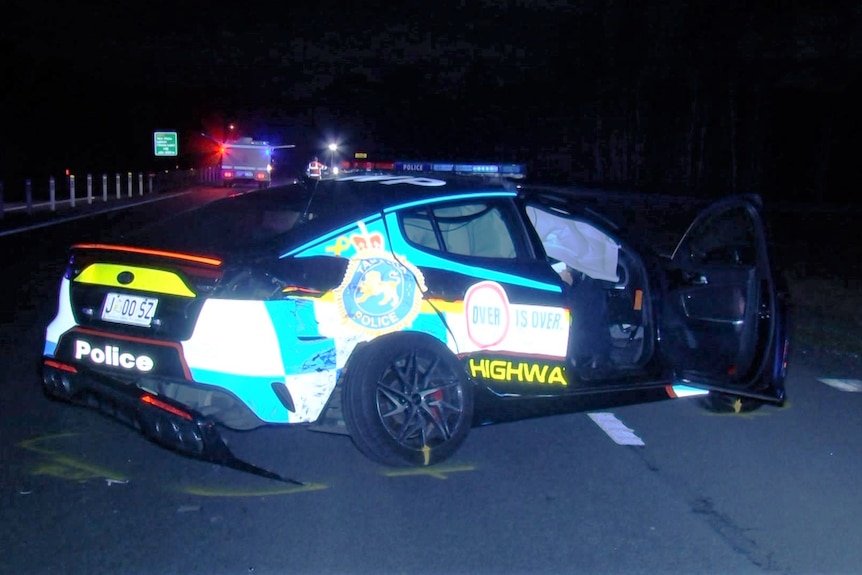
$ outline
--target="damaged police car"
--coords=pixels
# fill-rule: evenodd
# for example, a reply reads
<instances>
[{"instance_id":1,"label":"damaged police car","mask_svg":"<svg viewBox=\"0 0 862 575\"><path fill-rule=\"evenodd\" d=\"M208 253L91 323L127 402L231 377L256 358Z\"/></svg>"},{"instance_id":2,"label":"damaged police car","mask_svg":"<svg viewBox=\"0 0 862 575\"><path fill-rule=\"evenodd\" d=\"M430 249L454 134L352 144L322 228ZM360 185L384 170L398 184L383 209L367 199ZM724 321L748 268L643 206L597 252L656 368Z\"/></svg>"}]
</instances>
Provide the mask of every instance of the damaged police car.
<instances>
[{"instance_id":1,"label":"damaged police car","mask_svg":"<svg viewBox=\"0 0 862 575\"><path fill-rule=\"evenodd\" d=\"M710 393L717 405L733 408L783 402L788 339L785 305L770 265L760 203L756 197L730 197L703 209L664 254L602 211L602 202L575 189L536 187L524 180L522 166L399 162L341 174L337 178L248 191L154 223L112 244L73 244L60 286L58 312L45 331L42 387L49 397L96 408L129 424L154 441L191 456L237 466L219 430L246 430L266 425L295 425L347 434L363 454L384 465L433 465L455 454L472 427L508 419L670 398L692 388Z\"/></svg>"}]
</instances>

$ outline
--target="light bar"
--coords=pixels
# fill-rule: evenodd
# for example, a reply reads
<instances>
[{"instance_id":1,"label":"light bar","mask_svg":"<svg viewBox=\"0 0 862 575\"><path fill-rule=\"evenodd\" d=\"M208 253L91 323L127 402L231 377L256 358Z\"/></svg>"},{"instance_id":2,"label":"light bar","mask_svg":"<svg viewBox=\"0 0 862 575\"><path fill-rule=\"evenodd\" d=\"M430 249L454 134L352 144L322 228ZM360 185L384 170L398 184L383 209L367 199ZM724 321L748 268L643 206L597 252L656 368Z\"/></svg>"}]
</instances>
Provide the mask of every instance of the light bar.
<instances>
[{"instance_id":1,"label":"light bar","mask_svg":"<svg viewBox=\"0 0 862 575\"><path fill-rule=\"evenodd\" d=\"M353 171L404 172L420 174L446 173L496 176L522 178L527 174L524 164L491 164L469 163L439 162L406 161L384 162L361 160L343 161L341 167L344 172Z\"/></svg>"},{"instance_id":2,"label":"light bar","mask_svg":"<svg viewBox=\"0 0 862 575\"><path fill-rule=\"evenodd\" d=\"M394 162L378 162L362 160L352 161L346 160L348 161L342 161L340 168L344 171L353 171L357 170L368 171L392 171L394 168Z\"/></svg>"},{"instance_id":3,"label":"light bar","mask_svg":"<svg viewBox=\"0 0 862 575\"><path fill-rule=\"evenodd\" d=\"M464 163L440 163L395 161L394 169L398 171L429 173L435 172L486 175L496 175L516 177L523 177L526 173L525 166L521 164L486 164Z\"/></svg>"}]
</instances>

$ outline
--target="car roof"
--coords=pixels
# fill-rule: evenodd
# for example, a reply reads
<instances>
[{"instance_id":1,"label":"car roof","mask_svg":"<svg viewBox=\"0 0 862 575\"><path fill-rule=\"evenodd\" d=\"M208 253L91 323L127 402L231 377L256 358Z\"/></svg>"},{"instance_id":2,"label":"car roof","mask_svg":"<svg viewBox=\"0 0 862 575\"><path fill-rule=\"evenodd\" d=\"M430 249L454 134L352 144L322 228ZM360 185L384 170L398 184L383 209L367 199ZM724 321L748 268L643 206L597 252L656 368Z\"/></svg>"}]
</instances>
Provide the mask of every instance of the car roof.
<instances>
[{"instance_id":1,"label":"car roof","mask_svg":"<svg viewBox=\"0 0 862 575\"><path fill-rule=\"evenodd\" d=\"M239 193L161 220L124 236L125 243L174 250L225 254L258 250L281 252L313 240L319 236L383 211L451 196L456 197L497 193L505 191L518 194L523 202L544 205L549 208L565 206L568 213L584 216L601 225L608 231L662 253L673 249L701 203L671 201L654 195L585 189L577 186L545 186L494 175L466 175L458 173L433 174L390 171L358 171L330 179L303 179L290 184Z\"/></svg>"},{"instance_id":2,"label":"car roof","mask_svg":"<svg viewBox=\"0 0 862 575\"><path fill-rule=\"evenodd\" d=\"M328 180L304 180L291 184L239 193L164 219L125 235L124 243L165 249L217 253L240 252L255 248L281 250L312 240L322 234L357 221L384 210L452 195L491 193L515 189L506 179L453 174L440 177L404 174L359 173Z\"/></svg>"},{"instance_id":3,"label":"car roof","mask_svg":"<svg viewBox=\"0 0 862 575\"><path fill-rule=\"evenodd\" d=\"M435 175L413 174L405 172L392 172L388 173L370 173L348 174L339 178L315 181L313 192L327 198L342 198L357 202L356 207L360 206L376 211L399 204L422 201L456 193L478 193L491 190L514 189L514 184L505 178L461 175Z\"/></svg>"}]
</instances>

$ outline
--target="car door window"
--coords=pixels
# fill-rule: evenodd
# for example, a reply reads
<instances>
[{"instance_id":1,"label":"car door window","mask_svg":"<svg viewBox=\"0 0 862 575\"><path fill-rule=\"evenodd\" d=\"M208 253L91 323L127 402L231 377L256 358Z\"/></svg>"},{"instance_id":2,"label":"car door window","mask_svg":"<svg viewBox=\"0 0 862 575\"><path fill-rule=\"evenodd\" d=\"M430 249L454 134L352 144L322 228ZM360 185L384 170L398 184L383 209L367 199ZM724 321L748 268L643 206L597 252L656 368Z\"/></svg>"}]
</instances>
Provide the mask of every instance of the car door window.
<instances>
[{"instance_id":1,"label":"car door window","mask_svg":"<svg viewBox=\"0 0 862 575\"><path fill-rule=\"evenodd\" d=\"M505 216L504 207L490 202L472 202L417 208L402 215L402 225L408 241L423 247L455 255L488 258L514 259L517 255L516 244Z\"/></svg>"},{"instance_id":2,"label":"car door window","mask_svg":"<svg viewBox=\"0 0 862 575\"><path fill-rule=\"evenodd\" d=\"M756 262L757 229L749 211L743 207L736 207L715 215L690 232L688 239L690 262L696 265L711 264L720 265L751 266Z\"/></svg>"}]
</instances>

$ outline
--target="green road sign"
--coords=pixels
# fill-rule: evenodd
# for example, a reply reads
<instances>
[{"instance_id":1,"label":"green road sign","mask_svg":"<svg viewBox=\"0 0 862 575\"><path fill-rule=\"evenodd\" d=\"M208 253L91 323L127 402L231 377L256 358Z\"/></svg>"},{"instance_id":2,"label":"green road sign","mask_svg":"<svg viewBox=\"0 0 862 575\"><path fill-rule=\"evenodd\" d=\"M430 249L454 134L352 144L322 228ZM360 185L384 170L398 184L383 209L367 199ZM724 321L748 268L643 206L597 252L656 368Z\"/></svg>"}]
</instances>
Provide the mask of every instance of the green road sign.
<instances>
[{"instance_id":1,"label":"green road sign","mask_svg":"<svg viewBox=\"0 0 862 575\"><path fill-rule=\"evenodd\" d=\"M154 146L155 156L178 156L178 139L177 132L154 132Z\"/></svg>"}]
</instances>

